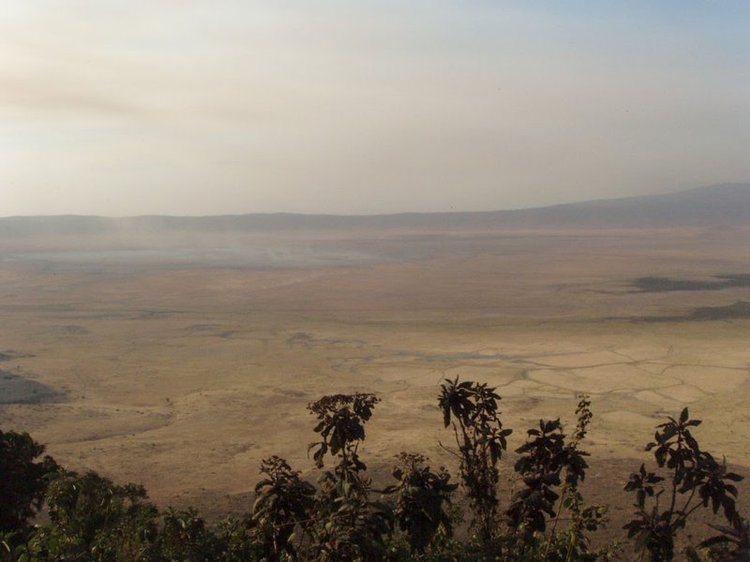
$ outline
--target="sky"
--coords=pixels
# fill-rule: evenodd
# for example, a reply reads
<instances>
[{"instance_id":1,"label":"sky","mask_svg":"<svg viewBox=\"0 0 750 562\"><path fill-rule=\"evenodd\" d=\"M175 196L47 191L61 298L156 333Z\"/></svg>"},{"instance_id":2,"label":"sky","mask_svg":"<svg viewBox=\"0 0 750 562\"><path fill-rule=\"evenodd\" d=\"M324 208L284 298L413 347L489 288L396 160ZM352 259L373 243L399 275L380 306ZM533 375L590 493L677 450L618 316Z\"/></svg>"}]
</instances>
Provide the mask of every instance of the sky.
<instances>
[{"instance_id":1,"label":"sky","mask_svg":"<svg viewBox=\"0 0 750 562\"><path fill-rule=\"evenodd\" d=\"M0 216L54 214L138 215L143 214L198 215L280 212L351 214L520 208L599 198L649 194L750 179L750 3L746 0L413 0L405 1L336 0L0 0Z\"/></svg>"}]
</instances>

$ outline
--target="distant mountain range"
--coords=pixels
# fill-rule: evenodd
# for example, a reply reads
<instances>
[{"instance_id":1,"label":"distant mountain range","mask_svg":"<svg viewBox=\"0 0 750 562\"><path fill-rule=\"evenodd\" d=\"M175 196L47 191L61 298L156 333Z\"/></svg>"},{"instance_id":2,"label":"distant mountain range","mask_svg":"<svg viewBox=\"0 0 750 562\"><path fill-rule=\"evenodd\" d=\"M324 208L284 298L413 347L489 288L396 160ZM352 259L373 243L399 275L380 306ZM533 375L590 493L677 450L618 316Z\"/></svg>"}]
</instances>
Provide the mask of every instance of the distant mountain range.
<instances>
[{"instance_id":1,"label":"distant mountain range","mask_svg":"<svg viewBox=\"0 0 750 562\"><path fill-rule=\"evenodd\" d=\"M750 183L717 185L661 195L596 200L529 209L475 212L422 213L356 216L291 214L287 213L207 216L197 217L145 216L118 218L68 215L0 218L0 238L23 238L41 236L89 236L136 233L157 234L167 232L238 232L296 230L425 228L429 229L501 229L614 228L729 225L750 224Z\"/></svg>"}]
</instances>

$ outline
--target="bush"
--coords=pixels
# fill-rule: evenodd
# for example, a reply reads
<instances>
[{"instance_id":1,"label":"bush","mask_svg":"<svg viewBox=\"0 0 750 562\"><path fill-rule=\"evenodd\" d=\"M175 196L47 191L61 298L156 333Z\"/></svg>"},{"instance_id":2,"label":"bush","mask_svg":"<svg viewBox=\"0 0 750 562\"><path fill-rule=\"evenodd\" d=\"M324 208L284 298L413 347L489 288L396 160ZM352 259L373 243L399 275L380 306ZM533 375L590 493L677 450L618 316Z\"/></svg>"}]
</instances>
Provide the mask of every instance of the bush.
<instances>
[{"instance_id":1,"label":"bush","mask_svg":"<svg viewBox=\"0 0 750 562\"><path fill-rule=\"evenodd\" d=\"M6 542L10 544L21 538L28 530L29 521L34 518L43 503L50 477L59 467L51 457L43 455L45 448L33 440L28 433L6 432L0 431L0 532L6 533ZM12 532L15 538L9 537Z\"/></svg>"},{"instance_id":2,"label":"bush","mask_svg":"<svg viewBox=\"0 0 750 562\"><path fill-rule=\"evenodd\" d=\"M317 468L323 468L326 455L333 457L334 469L324 471L319 480L320 488L314 505L310 530L312 543L309 552L309 559L322 562L346 560L377 561L384 560L386 543L392 528L392 514L387 505L371 498L371 480L365 476L366 466L358 454L359 445L365 438L364 424L371 418L373 409L379 400L375 395L358 393L350 395L334 395L326 396L309 405L309 410L320 420L314 430L322 439L310 446L310 450L315 449L314 458Z\"/></svg>"},{"instance_id":3,"label":"bush","mask_svg":"<svg viewBox=\"0 0 750 562\"><path fill-rule=\"evenodd\" d=\"M121 487L91 471L81 476L74 472L63 471L51 482L46 496L47 508L50 522L38 528L29 541L29 552L32 559L45 561L74 560L115 561L125 557L129 560L153 560L156 540L158 535L156 520L158 512L154 506L145 502L146 492L142 486L130 484Z\"/></svg>"},{"instance_id":4,"label":"bush","mask_svg":"<svg viewBox=\"0 0 750 562\"><path fill-rule=\"evenodd\" d=\"M447 379L441 386L441 393L439 397L439 406L443 414L444 427L452 427L458 452L446 449L458 458L461 481L465 489L473 514L472 524L482 541L488 542L498 533L498 514L499 502L498 495L499 473L498 464L507 446L507 437L512 433L512 429L504 429L499 417L498 404L500 397L491 386L470 381L459 382L457 377L454 381Z\"/></svg>"},{"instance_id":5,"label":"bush","mask_svg":"<svg viewBox=\"0 0 750 562\"><path fill-rule=\"evenodd\" d=\"M451 497L458 485L449 483L451 476L443 467L436 474L426 464L427 458L419 454L402 452L397 457L398 463L391 473L398 483L386 489L386 493L393 495L394 511L395 520L399 528L406 533L411 553L423 553L440 532L445 539L451 538L453 534L453 523L450 511Z\"/></svg>"},{"instance_id":6,"label":"bush","mask_svg":"<svg viewBox=\"0 0 750 562\"><path fill-rule=\"evenodd\" d=\"M675 538L680 530L685 528L692 514L698 509L709 508L715 514L720 511L728 522L739 527L740 517L736 508L737 489L733 483L740 481L742 477L727 470L725 463L718 463L711 454L702 450L690 429L701 425L701 420L691 420L686 407L677 419L669 417L668 421L659 425L652 442L645 447L647 451L654 450L654 457L661 474L648 470L643 464L637 473L632 474L624 490L635 494L636 517L625 525L629 538L634 539L636 551L648 552L650 562L662 562L672 560L675 554Z\"/></svg>"},{"instance_id":7,"label":"bush","mask_svg":"<svg viewBox=\"0 0 750 562\"><path fill-rule=\"evenodd\" d=\"M304 531L309 528L316 490L312 485L300 479L298 471L294 471L284 459L273 456L261 462L261 471L266 477L255 486L256 498L250 519L252 527L252 538L261 546L261 550L269 562L281 561L284 556L294 557L297 553L294 544L293 535L296 528Z\"/></svg>"},{"instance_id":8,"label":"bush","mask_svg":"<svg viewBox=\"0 0 750 562\"><path fill-rule=\"evenodd\" d=\"M59 469L38 444L26 434L0 433L1 494L0 562L90 561L95 562L335 562L342 561L363 562L588 562L612 560L618 545L592 550L590 536L606 523L606 506L587 506L578 486L586 477L588 453L580 449L592 418L588 396L579 399L575 431L567 434L561 420L540 420L517 449L514 470L520 484L504 513L500 511L498 484L502 459L511 430L503 427L498 410L499 395L488 385L456 380L444 382L438 401L445 426L451 428L457 449L444 448L459 460L459 477L471 511L470 534L463 539L453 536L459 520L452 499L458 487L444 467L434 471L420 453L400 453L392 473L395 483L375 491L359 452L365 437L365 427L380 399L367 393L327 395L307 407L317 420L314 430L319 439L310 446L319 475L317 487L308 482L282 458L273 456L261 461L262 478L255 487L256 499L249 514L210 525L193 509L159 511L148 502L144 487L132 484L121 486L91 471L82 475ZM750 558L750 526L738 511L736 482L742 478L701 448L692 431L701 424L685 411L661 424L646 449L653 452L656 468L649 471L644 463L624 488L635 497L636 515L625 527L640 557L655 562L674 560L677 536L700 508L720 515L727 524L712 526L718 533L685 553L691 562L718 561L748 562ZM30 523L45 502L49 522L33 528Z\"/></svg>"}]
</instances>

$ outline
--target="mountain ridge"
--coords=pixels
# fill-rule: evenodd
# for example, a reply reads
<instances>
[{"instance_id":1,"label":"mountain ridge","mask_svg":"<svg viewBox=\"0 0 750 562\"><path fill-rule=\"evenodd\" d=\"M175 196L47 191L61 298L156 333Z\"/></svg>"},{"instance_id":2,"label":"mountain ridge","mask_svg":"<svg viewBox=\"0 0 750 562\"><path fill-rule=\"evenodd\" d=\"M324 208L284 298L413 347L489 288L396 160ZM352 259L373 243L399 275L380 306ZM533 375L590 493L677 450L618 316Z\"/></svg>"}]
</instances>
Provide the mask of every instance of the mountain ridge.
<instances>
[{"instance_id":1,"label":"mountain ridge","mask_svg":"<svg viewBox=\"0 0 750 562\"><path fill-rule=\"evenodd\" d=\"M533 208L481 211L441 212L411 212L369 215L300 214L296 213L255 213L200 216L144 215L128 217L107 217L91 215L45 215L0 217L0 236L17 237L48 235L76 235L139 232L155 233L175 231L230 232L234 231L355 229L422 228L466 229L475 228L529 228L538 229L567 227L608 228L729 225L750 223L750 183L727 183L655 195L590 200Z\"/></svg>"}]
</instances>

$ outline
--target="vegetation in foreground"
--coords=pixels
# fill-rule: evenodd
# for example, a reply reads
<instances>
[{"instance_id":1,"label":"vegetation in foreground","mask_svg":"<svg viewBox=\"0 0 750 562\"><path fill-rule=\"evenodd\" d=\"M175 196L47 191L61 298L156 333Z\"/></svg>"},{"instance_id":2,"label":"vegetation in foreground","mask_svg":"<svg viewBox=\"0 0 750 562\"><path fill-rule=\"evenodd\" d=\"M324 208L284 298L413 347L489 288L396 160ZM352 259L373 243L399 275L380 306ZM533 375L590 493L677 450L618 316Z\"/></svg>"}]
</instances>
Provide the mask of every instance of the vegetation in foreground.
<instances>
[{"instance_id":1,"label":"vegetation in foreground","mask_svg":"<svg viewBox=\"0 0 750 562\"><path fill-rule=\"evenodd\" d=\"M588 396L579 398L576 427L568 434L559 420L540 420L538 427L529 429L512 468L519 484L505 506L498 491L511 429L503 427L499 410L500 396L489 385L455 379L444 382L437 402L453 443L441 447L459 462L456 482L444 468L432 469L427 458L417 452L403 452L396 456L392 484L376 490L358 451L379 398L367 393L327 395L307 407L317 420L317 439L309 448L319 475L316 486L307 481L280 456L263 459L254 505L244 517L230 517L210 528L194 509L160 511L148 501L144 487L132 484L119 485L93 472L80 474L63 469L27 434L0 431L0 561L192 562L373 561L469 562L510 561L594 562L621 558L664 562L680 557L692 561L750 561L750 528L738 511L736 482L743 479L702 449L691 431L702 422L690 418L687 408L658 426L653 440L645 449L653 452L655 467L640 466L624 487L634 498L634 518L623 528L633 545L592 548L592 535L606 523L606 506L588 505L578 488L586 475L588 454L582 447L592 415ZM690 526L695 511L709 510L723 518L726 525L714 527L716 534L699 545L678 551L676 538ZM460 490L467 506L464 514L453 502ZM45 523L35 524L36 515L45 511Z\"/></svg>"}]
</instances>

